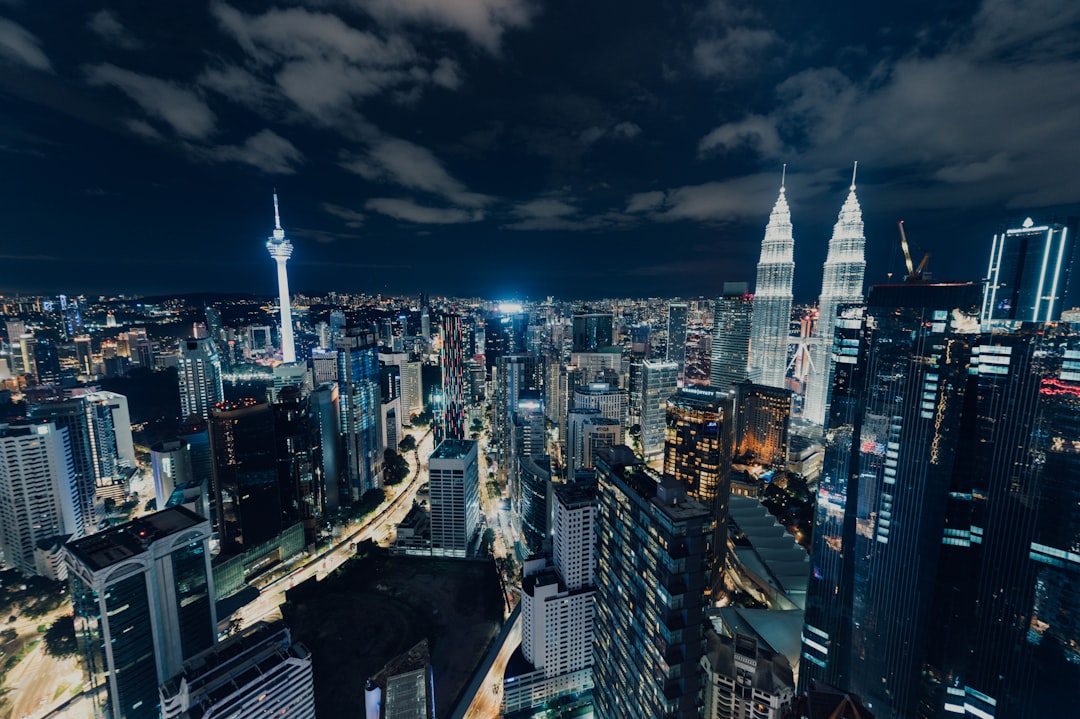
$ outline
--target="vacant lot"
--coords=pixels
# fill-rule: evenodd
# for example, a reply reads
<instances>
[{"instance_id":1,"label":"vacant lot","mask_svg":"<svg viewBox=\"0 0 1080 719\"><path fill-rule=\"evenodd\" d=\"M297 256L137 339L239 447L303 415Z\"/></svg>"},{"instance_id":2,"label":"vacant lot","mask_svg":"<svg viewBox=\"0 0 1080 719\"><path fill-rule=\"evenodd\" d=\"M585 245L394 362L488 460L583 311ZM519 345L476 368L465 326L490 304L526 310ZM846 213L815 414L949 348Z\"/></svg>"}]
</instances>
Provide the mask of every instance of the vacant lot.
<instances>
[{"instance_id":1,"label":"vacant lot","mask_svg":"<svg viewBox=\"0 0 1080 719\"><path fill-rule=\"evenodd\" d=\"M408 557L391 557L377 550L366 557L353 559L321 583L311 580L289 591L282 613L296 640L305 644L313 654L317 713L321 716L363 716L364 682L388 661L426 637L431 647L437 714L447 716L499 628L502 616L502 601L494 563Z\"/></svg>"}]
</instances>

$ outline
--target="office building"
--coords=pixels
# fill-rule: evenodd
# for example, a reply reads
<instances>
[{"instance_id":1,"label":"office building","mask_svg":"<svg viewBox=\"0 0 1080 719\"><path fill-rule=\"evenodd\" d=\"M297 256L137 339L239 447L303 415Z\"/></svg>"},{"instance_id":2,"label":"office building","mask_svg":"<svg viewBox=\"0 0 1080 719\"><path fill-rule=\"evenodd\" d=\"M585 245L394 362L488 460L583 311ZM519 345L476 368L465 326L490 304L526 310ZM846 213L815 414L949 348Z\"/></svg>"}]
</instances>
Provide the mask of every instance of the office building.
<instances>
[{"instance_id":1,"label":"office building","mask_svg":"<svg viewBox=\"0 0 1080 719\"><path fill-rule=\"evenodd\" d=\"M84 375L90 376L94 374L94 365L92 357L92 341L90 336L86 335L81 335L74 338L74 343L78 372Z\"/></svg>"},{"instance_id":2,"label":"office building","mask_svg":"<svg viewBox=\"0 0 1080 719\"><path fill-rule=\"evenodd\" d=\"M319 429L320 462L323 481L323 502L325 511L331 514L337 511L341 504L341 493L345 491L347 495L346 477L342 443L340 397L337 382L321 383L314 388L310 396L312 409L315 414Z\"/></svg>"},{"instance_id":3,"label":"office building","mask_svg":"<svg viewBox=\"0 0 1080 719\"><path fill-rule=\"evenodd\" d=\"M211 647L216 642L217 630L214 587L209 555L210 522L183 507L171 507L67 544L66 549L77 640L89 678L90 694L96 714L119 719L158 719L160 712L158 686L181 671L184 662Z\"/></svg>"},{"instance_id":4,"label":"office building","mask_svg":"<svg viewBox=\"0 0 1080 719\"><path fill-rule=\"evenodd\" d=\"M700 662L703 653L706 603L705 594L709 576L708 557L715 524L710 508L688 497L677 483L660 478L640 464L628 447L616 447L597 461L599 503L596 520L596 610L594 650L594 708L597 719L621 719L625 717L668 717L672 719L698 719L703 675Z\"/></svg>"},{"instance_id":5,"label":"office building","mask_svg":"<svg viewBox=\"0 0 1080 719\"><path fill-rule=\"evenodd\" d=\"M296 521L288 521L292 508L284 504L279 481L274 434L274 414L270 404L247 398L237 401L220 403L214 407L209 426L213 460L213 472L215 495L215 529L220 540L222 553L228 555L238 554L270 540Z\"/></svg>"},{"instance_id":6,"label":"office building","mask_svg":"<svg viewBox=\"0 0 1080 719\"><path fill-rule=\"evenodd\" d=\"M643 360L642 364L641 380L640 439L642 456L647 460L662 456L665 442L667 404L668 398L678 389L678 366L675 362Z\"/></svg>"},{"instance_id":7,"label":"office building","mask_svg":"<svg viewBox=\"0 0 1080 719\"><path fill-rule=\"evenodd\" d=\"M784 469L788 459L788 434L791 416L792 394L788 389L753 383L748 380L735 384L735 455L741 459L753 461L775 469Z\"/></svg>"},{"instance_id":8,"label":"office building","mask_svg":"<svg viewBox=\"0 0 1080 719\"><path fill-rule=\"evenodd\" d=\"M747 283L724 282L722 296L715 301L714 320L710 374L710 386L722 391L730 391L732 383L746 379L749 373L750 346L753 311L753 296L749 294Z\"/></svg>"},{"instance_id":9,"label":"office building","mask_svg":"<svg viewBox=\"0 0 1080 719\"><path fill-rule=\"evenodd\" d=\"M157 507L164 508L178 486L191 482L194 478L191 461L190 447L185 439L173 438L156 442L150 448L151 464Z\"/></svg>"},{"instance_id":10,"label":"office building","mask_svg":"<svg viewBox=\"0 0 1080 719\"><path fill-rule=\"evenodd\" d=\"M347 485L338 500L343 504L357 502L365 492L380 487L384 448L381 444L381 428L380 368L377 343L373 334L358 327L346 327L338 341L340 404L342 417L341 426L344 439Z\"/></svg>"},{"instance_id":11,"label":"office building","mask_svg":"<svg viewBox=\"0 0 1080 719\"><path fill-rule=\"evenodd\" d=\"M666 360L675 362L679 367L678 375L680 383L684 380L685 374L686 344L688 305L684 302L669 302L668 306L667 329L667 343Z\"/></svg>"},{"instance_id":12,"label":"office building","mask_svg":"<svg viewBox=\"0 0 1080 719\"><path fill-rule=\"evenodd\" d=\"M274 716L302 719L315 719L313 667L310 652L301 644L293 641L289 629L280 623L270 624L260 622L185 662L182 670L161 684L159 691L162 719L253 719Z\"/></svg>"},{"instance_id":13,"label":"office building","mask_svg":"<svg viewBox=\"0 0 1080 719\"><path fill-rule=\"evenodd\" d=\"M306 362L295 362L291 363L283 363L273 366L273 383L270 398L272 402L276 400L282 390L287 387L296 387L304 393L310 392L313 385L312 375Z\"/></svg>"},{"instance_id":14,"label":"office building","mask_svg":"<svg viewBox=\"0 0 1080 719\"><path fill-rule=\"evenodd\" d=\"M325 512L324 481L321 461L322 457L320 418L308 395L297 386L289 386L282 389L272 407L274 419L273 435L277 466L277 482L281 498L281 523L283 529L299 521L304 525L305 539L309 545L315 543Z\"/></svg>"},{"instance_id":15,"label":"office building","mask_svg":"<svg viewBox=\"0 0 1080 719\"><path fill-rule=\"evenodd\" d=\"M782 180L779 195L770 215L762 243L754 292L751 336L750 377L755 383L780 388L784 387L788 356L794 268L793 252L794 244L790 213Z\"/></svg>"},{"instance_id":16,"label":"office building","mask_svg":"<svg viewBox=\"0 0 1080 719\"><path fill-rule=\"evenodd\" d=\"M1039 562L1026 559L1039 540L1021 529L1027 508L1010 517L1007 497L1014 491L1035 492L1030 482L1016 475L1034 435L1018 433L1039 393L1031 390L1027 405L1007 396L1013 388L997 380L1021 369L1019 356L1010 368L1011 349L990 336L985 358L978 353L978 315L983 293L978 283L875 285L864 308L849 308L836 316L833 347L835 372L813 533L800 677L802 688L813 679L857 694L880 717L947 716L945 705L975 708L974 716L1038 716L1015 704L1007 704L1005 687L1019 688L1029 668L989 652L978 652L964 639L970 627L1001 622L1024 625L1019 642L998 652L1022 652L1035 618L1020 620L1019 608L1039 594L1033 575L1024 576L1022 566L1033 570ZM979 585L988 589L987 604L970 606L947 623L934 613L958 609ZM1007 551L1026 558L1017 564L991 552L987 534L1010 539ZM992 576L986 585L970 573L984 555ZM939 705L929 714L923 691L937 681ZM975 681L979 668L999 663L993 682ZM951 567L942 563L957 545L977 549L954 556L963 561ZM994 406L992 417L970 416L972 405ZM1028 597L1009 611L1004 606L1026 590ZM990 396L977 388L985 369ZM996 711L976 694L999 698ZM1024 379L1037 374L1031 366L1023 367ZM944 690L961 690L959 703ZM1003 472L992 467L996 462L1011 467ZM930 670L936 655L941 673ZM988 599L1008 585L1008 594Z\"/></svg>"},{"instance_id":17,"label":"office building","mask_svg":"<svg viewBox=\"0 0 1080 719\"><path fill-rule=\"evenodd\" d=\"M484 353L487 373L490 375L497 364L499 358L510 355L519 355L526 352L526 330L528 322L528 316L521 313L494 313L484 321Z\"/></svg>"},{"instance_id":18,"label":"office building","mask_svg":"<svg viewBox=\"0 0 1080 719\"><path fill-rule=\"evenodd\" d=\"M421 375L421 362L410 358L409 353L399 352L380 352L379 359L383 364L397 366L400 372L401 395L403 416L415 416L423 411L424 402Z\"/></svg>"},{"instance_id":19,"label":"office building","mask_svg":"<svg viewBox=\"0 0 1080 719\"><path fill-rule=\"evenodd\" d=\"M864 226L853 174L848 196L841 209L830 240L823 272L822 289L820 294L817 333L819 351L814 358L816 363L815 372L809 379L802 418L816 425L825 425L834 370L832 343L837 312L845 305L863 302L863 283L866 264L864 254L865 243Z\"/></svg>"},{"instance_id":20,"label":"office building","mask_svg":"<svg viewBox=\"0 0 1080 719\"><path fill-rule=\"evenodd\" d=\"M568 430L566 447L567 479L572 480L578 471L589 470L595 468L595 459L605 447L616 446L624 443L624 435L621 422L602 416L598 409L574 409L569 411L567 424Z\"/></svg>"},{"instance_id":21,"label":"office building","mask_svg":"<svg viewBox=\"0 0 1080 719\"><path fill-rule=\"evenodd\" d=\"M47 568L40 566L34 550L38 544L63 535L81 536L84 528L70 447L65 430L50 422L35 424L0 424L0 546L2 565L28 576L50 574Z\"/></svg>"},{"instance_id":22,"label":"office building","mask_svg":"<svg viewBox=\"0 0 1080 719\"><path fill-rule=\"evenodd\" d=\"M63 398L48 398L43 401L32 401L27 406L28 420L51 422L58 428L66 428L71 450L79 510L86 533L92 533L101 517L103 507L97 502L99 490L109 490L118 480L122 481L117 443L117 436L112 408L106 401L95 401L86 394ZM125 432L130 436L129 424Z\"/></svg>"},{"instance_id":23,"label":"office building","mask_svg":"<svg viewBox=\"0 0 1080 719\"><path fill-rule=\"evenodd\" d=\"M573 409L597 409L602 416L623 423L625 420L627 408L627 393L617 387L606 382L591 382L587 384L578 386L573 389Z\"/></svg>"},{"instance_id":24,"label":"office building","mask_svg":"<svg viewBox=\"0 0 1080 719\"><path fill-rule=\"evenodd\" d=\"M552 488L550 458L544 454L537 455L524 455L518 458L516 497L512 503L519 518L520 534L526 554L536 554L546 550L549 537L550 500Z\"/></svg>"},{"instance_id":25,"label":"office building","mask_svg":"<svg viewBox=\"0 0 1080 719\"><path fill-rule=\"evenodd\" d=\"M1066 222L1035 223L1029 216L1019 228L1008 229L993 236L987 279L980 316L983 323L1000 321L1055 322L1060 319L1063 299L1070 275L1078 223L1077 218L1071 218Z\"/></svg>"},{"instance_id":26,"label":"office building","mask_svg":"<svg viewBox=\"0 0 1080 719\"><path fill-rule=\"evenodd\" d=\"M594 568L595 520L597 503L595 478L554 485L552 540L554 553L552 559L536 556L524 562L521 609L522 639L520 648L509 661L504 682L503 712L507 713L536 708L567 694L580 695L592 689L593 637L595 606Z\"/></svg>"},{"instance_id":27,"label":"office building","mask_svg":"<svg viewBox=\"0 0 1080 719\"><path fill-rule=\"evenodd\" d=\"M439 413L434 422L435 443L439 443L445 439L465 439L465 403L464 366L465 358L462 335L461 316L454 314L443 314L440 321L440 332L442 340L439 356L439 362L442 381L441 400L438 404Z\"/></svg>"},{"instance_id":28,"label":"office building","mask_svg":"<svg viewBox=\"0 0 1080 719\"><path fill-rule=\"evenodd\" d=\"M493 436L500 472L504 477L508 475L512 467L513 424L519 401L524 394L530 392L542 392L542 363L539 357L529 354L499 356L494 372L495 396L493 404Z\"/></svg>"},{"instance_id":29,"label":"office building","mask_svg":"<svg viewBox=\"0 0 1080 719\"><path fill-rule=\"evenodd\" d=\"M666 430L664 452L664 475L676 481L695 499L715 509L718 521L724 521L731 463L731 452L734 434L731 401L728 393L710 388L685 387L668 397L666 408Z\"/></svg>"},{"instance_id":30,"label":"office building","mask_svg":"<svg viewBox=\"0 0 1080 719\"><path fill-rule=\"evenodd\" d=\"M464 557L468 556L479 526L479 516L480 512L477 443L472 440L447 439L438 445L429 457L429 473L430 521L432 554L436 556Z\"/></svg>"},{"instance_id":31,"label":"office building","mask_svg":"<svg viewBox=\"0 0 1080 719\"><path fill-rule=\"evenodd\" d=\"M720 634L711 623L706 629L707 649L701 661L706 674L703 696L703 716L712 719L743 719L748 716L757 719L786 719L794 700L795 688L792 669L785 656L760 645L755 635L737 634L733 637Z\"/></svg>"},{"instance_id":32,"label":"office building","mask_svg":"<svg viewBox=\"0 0 1080 719\"><path fill-rule=\"evenodd\" d=\"M211 410L214 405L224 400L224 390L222 380L221 361L213 340L209 338L189 338L179 343L178 373L181 410L181 420L193 415L205 420L209 419Z\"/></svg>"},{"instance_id":33,"label":"office building","mask_svg":"<svg viewBox=\"0 0 1080 719\"><path fill-rule=\"evenodd\" d=\"M580 312L574 314L572 318L572 352L591 353L598 352L613 345L613 314L604 312Z\"/></svg>"},{"instance_id":34,"label":"office building","mask_svg":"<svg viewBox=\"0 0 1080 719\"><path fill-rule=\"evenodd\" d=\"M291 256L293 249L291 242L286 238L280 222L277 193L274 192L274 204L275 226L271 236L266 243L266 247L270 255L276 264L281 328L280 332L282 361L287 364L296 362L293 325L291 311L291 305L286 264Z\"/></svg>"}]
</instances>

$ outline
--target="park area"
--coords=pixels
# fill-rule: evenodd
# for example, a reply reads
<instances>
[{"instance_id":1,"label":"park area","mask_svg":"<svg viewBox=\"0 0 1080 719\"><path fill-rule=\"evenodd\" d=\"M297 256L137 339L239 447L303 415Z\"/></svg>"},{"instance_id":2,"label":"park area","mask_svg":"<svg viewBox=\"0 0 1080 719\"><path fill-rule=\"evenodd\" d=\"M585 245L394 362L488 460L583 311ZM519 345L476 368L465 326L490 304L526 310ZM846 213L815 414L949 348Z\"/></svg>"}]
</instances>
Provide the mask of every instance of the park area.
<instances>
[{"instance_id":1,"label":"park area","mask_svg":"<svg viewBox=\"0 0 1080 719\"><path fill-rule=\"evenodd\" d=\"M294 637L311 651L314 665L316 709L319 716L363 716L365 682L388 662L426 637L431 648L437 716L448 716L502 624L503 603L494 562L395 556L369 544L361 546L361 554L321 582L309 581L290 590L282 611Z\"/></svg>"}]
</instances>

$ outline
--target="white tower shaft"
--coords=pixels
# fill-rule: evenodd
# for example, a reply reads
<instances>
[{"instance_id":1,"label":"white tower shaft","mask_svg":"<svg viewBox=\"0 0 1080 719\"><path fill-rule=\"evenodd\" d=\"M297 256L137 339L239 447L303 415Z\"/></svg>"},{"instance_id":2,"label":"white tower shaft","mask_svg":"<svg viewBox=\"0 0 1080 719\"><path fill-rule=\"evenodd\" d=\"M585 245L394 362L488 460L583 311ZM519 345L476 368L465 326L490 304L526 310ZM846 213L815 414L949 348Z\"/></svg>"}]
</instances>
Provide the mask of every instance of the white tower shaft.
<instances>
[{"instance_id":1,"label":"white tower shaft","mask_svg":"<svg viewBox=\"0 0 1080 719\"><path fill-rule=\"evenodd\" d=\"M286 262L285 258L276 258L278 282L281 329L281 344L282 358L285 363L292 363L296 361L289 289Z\"/></svg>"}]
</instances>

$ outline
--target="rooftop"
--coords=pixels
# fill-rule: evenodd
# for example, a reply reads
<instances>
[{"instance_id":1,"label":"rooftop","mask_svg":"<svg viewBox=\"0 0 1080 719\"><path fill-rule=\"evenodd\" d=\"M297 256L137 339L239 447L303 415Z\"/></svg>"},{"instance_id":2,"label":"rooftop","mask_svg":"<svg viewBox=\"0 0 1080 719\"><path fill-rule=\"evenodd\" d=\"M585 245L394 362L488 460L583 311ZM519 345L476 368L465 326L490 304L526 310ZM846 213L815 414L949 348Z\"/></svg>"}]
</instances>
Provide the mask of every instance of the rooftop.
<instances>
[{"instance_id":1,"label":"rooftop","mask_svg":"<svg viewBox=\"0 0 1080 719\"><path fill-rule=\"evenodd\" d=\"M435 448L429 459L465 459L471 453L475 454L477 444L474 440L452 439L446 439Z\"/></svg>"},{"instance_id":2,"label":"rooftop","mask_svg":"<svg viewBox=\"0 0 1080 719\"><path fill-rule=\"evenodd\" d=\"M595 504L596 500L597 485L594 477L590 479L583 479L562 483L554 483L552 487L556 498L561 505L571 509Z\"/></svg>"},{"instance_id":3,"label":"rooftop","mask_svg":"<svg viewBox=\"0 0 1080 719\"><path fill-rule=\"evenodd\" d=\"M146 551L153 542L207 522L204 518L182 506L174 506L139 518L96 534L69 542L66 546L69 553L94 572L119 563Z\"/></svg>"}]
</instances>

